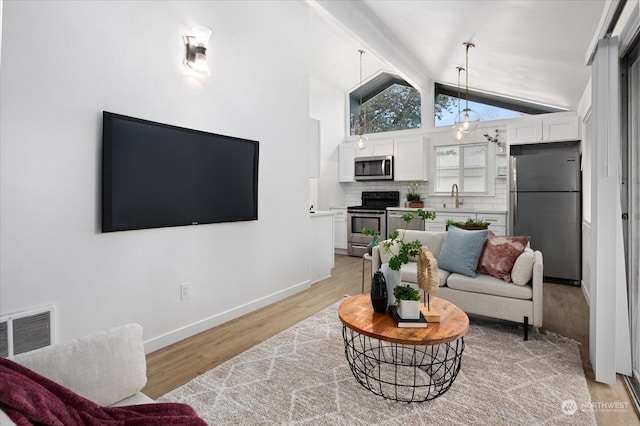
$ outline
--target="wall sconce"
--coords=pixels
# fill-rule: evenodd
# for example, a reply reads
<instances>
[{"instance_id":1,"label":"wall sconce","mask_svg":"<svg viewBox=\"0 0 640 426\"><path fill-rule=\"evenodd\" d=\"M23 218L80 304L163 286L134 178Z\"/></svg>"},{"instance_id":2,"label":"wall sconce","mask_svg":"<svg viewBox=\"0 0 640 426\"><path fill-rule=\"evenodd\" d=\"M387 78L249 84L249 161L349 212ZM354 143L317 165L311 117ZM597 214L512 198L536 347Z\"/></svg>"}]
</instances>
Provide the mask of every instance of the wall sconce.
<instances>
[{"instance_id":1,"label":"wall sconce","mask_svg":"<svg viewBox=\"0 0 640 426\"><path fill-rule=\"evenodd\" d=\"M186 66L195 71L210 74L207 62L206 49L207 51L207 44L213 32L207 28L198 26L193 28L194 35L190 36L185 36L184 38L186 46L186 56L184 62Z\"/></svg>"}]
</instances>

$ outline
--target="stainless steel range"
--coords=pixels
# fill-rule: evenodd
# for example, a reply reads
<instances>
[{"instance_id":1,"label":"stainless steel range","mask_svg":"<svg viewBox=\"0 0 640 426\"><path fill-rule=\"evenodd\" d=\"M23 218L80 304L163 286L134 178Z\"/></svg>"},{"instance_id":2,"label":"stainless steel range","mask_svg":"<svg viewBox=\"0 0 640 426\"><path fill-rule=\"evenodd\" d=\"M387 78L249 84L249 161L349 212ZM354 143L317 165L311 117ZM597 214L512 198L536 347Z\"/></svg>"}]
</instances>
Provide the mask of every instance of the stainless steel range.
<instances>
[{"instance_id":1,"label":"stainless steel range","mask_svg":"<svg viewBox=\"0 0 640 426\"><path fill-rule=\"evenodd\" d=\"M382 239L387 238L386 221L386 207L399 207L400 195L399 191L363 191L361 195L362 205L348 207L348 255L353 256L362 257L367 251L367 246L371 241L371 236L366 235L361 232L363 228L372 229L377 230Z\"/></svg>"}]
</instances>

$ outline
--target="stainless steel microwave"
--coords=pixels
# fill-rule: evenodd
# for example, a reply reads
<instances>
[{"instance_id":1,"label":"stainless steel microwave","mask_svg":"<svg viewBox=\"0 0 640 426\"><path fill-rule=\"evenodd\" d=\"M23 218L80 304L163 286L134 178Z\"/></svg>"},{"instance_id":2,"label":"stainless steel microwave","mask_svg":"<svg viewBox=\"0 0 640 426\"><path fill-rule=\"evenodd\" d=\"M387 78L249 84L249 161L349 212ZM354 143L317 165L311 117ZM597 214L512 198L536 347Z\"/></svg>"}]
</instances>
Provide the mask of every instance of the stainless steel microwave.
<instances>
[{"instance_id":1,"label":"stainless steel microwave","mask_svg":"<svg viewBox=\"0 0 640 426\"><path fill-rule=\"evenodd\" d=\"M357 157L354 160L355 164L354 175L356 181L385 180L393 180L394 173L393 172L393 156L389 155L381 156Z\"/></svg>"}]
</instances>

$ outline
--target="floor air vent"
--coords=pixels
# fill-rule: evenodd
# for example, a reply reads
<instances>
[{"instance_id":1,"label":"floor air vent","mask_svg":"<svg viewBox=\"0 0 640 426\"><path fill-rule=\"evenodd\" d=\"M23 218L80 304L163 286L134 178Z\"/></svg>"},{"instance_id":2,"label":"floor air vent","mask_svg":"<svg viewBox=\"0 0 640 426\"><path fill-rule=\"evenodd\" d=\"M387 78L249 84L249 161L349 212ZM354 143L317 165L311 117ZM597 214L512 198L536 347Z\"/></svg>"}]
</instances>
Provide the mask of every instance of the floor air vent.
<instances>
[{"instance_id":1,"label":"floor air vent","mask_svg":"<svg viewBox=\"0 0 640 426\"><path fill-rule=\"evenodd\" d=\"M26 352L53 344L53 306L45 308L21 312L0 317L0 356L4 357L11 356Z\"/></svg>"}]
</instances>

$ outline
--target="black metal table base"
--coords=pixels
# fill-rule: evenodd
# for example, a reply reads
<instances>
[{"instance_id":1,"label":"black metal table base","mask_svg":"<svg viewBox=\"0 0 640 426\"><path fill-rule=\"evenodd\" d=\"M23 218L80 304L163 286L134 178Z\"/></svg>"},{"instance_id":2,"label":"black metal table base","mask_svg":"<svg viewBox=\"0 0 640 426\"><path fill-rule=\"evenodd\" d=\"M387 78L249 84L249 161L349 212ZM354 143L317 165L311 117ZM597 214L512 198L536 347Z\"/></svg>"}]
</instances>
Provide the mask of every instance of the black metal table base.
<instances>
[{"instance_id":1,"label":"black metal table base","mask_svg":"<svg viewBox=\"0 0 640 426\"><path fill-rule=\"evenodd\" d=\"M387 342L360 334L343 325L343 335L345 347L345 355L354 376L362 386L370 391L387 399L403 402L422 402L434 399L446 392L451 386L460 370L462 354L464 349L464 337L444 344L421 346L405 345Z\"/></svg>"}]
</instances>

